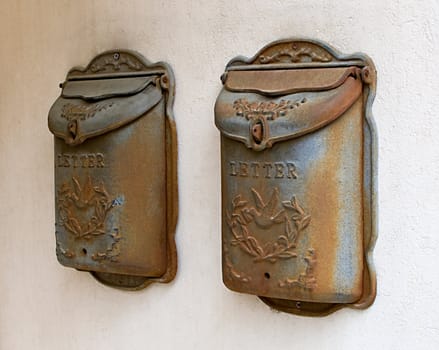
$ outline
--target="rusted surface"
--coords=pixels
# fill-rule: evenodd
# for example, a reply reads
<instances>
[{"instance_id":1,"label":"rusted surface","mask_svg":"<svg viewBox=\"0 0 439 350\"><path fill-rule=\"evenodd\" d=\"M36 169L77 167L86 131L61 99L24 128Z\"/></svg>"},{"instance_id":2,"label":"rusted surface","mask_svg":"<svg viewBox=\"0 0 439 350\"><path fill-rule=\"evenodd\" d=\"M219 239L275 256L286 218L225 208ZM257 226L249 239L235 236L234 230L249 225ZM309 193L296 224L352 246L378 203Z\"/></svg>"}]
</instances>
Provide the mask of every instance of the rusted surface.
<instances>
[{"instance_id":1,"label":"rusted surface","mask_svg":"<svg viewBox=\"0 0 439 350\"><path fill-rule=\"evenodd\" d=\"M106 52L94 58L86 68L74 68L68 73L61 96L56 100L49 113L49 128L55 136L55 192L57 256L61 264L81 270L89 271L100 281L111 286L127 289L140 289L153 282L169 282L174 278L177 266L176 251L174 237L177 214L176 130L172 110L174 91L174 79L170 67L164 63L151 64L137 53L119 50Z\"/></svg>"},{"instance_id":2,"label":"rusted surface","mask_svg":"<svg viewBox=\"0 0 439 350\"><path fill-rule=\"evenodd\" d=\"M370 111L375 89L376 75L373 64L367 56L361 54L346 56L319 42L298 39L272 43L250 59L239 57L230 62L222 79L224 86L215 105L215 122L221 134L223 279L227 287L235 291L258 295L270 306L286 312L315 316L328 314L344 306L363 308L373 303L376 292L376 280L372 262L372 250L376 238L375 221L375 133Z\"/></svg>"}]
</instances>

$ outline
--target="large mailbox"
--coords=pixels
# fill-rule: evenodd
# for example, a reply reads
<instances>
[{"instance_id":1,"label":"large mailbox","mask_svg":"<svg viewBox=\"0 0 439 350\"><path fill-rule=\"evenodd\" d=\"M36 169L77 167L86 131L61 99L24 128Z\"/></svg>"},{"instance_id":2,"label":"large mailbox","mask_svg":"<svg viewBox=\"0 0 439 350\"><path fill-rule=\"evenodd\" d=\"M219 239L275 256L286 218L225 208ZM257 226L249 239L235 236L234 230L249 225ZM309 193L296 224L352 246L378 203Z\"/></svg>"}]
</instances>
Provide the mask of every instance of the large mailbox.
<instances>
[{"instance_id":1,"label":"large mailbox","mask_svg":"<svg viewBox=\"0 0 439 350\"><path fill-rule=\"evenodd\" d=\"M86 68L74 68L70 70L65 81L61 84L62 92L49 111L49 129L54 134L55 154L56 251L59 262L66 266L90 272L101 282L116 287L126 289L140 289L153 282L169 282L175 277L177 262L174 235L177 217L177 176L176 165L177 153L176 132L172 109L175 88L172 70L165 62L152 64L135 52L120 50L103 52L93 59Z\"/></svg>"},{"instance_id":2,"label":"large mailbox","mask_svg":"<svg viewBox=\"0 0 439 350\"><path fill-rule=\"evenodd\" d=\"M376 279L372 261L372 252L376 237L375 213L376 137L371 112L371 105L375 94L376 72L372 62L365 54L343 55L325 44L312 40L293 39L271 43L249 59L240 56L230 61L222 77L223 87L215 105L215 122L221 133L222 217L222 244L223 280L226 286L235 291L258 295L266 303L275 309L296 314L316 316L328 314L342 307L365 308L373 303L376 292Z\"/></svg>"}]
</instances>

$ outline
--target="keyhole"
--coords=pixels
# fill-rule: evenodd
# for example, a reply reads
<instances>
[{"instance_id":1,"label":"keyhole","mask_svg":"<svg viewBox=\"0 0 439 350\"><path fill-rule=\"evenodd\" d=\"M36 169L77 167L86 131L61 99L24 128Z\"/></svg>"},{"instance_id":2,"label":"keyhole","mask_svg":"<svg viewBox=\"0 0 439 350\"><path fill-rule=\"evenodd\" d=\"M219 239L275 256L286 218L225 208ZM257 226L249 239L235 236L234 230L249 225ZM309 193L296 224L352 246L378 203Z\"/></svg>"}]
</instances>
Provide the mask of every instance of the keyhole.
<instances>
[{"instance_id":1,"label":"keyhole","mask_svg":"<svg viewBox=\"0 0 439 350\"><path fill-rule=\"evenodd\" d=\"M74 140L77 134L77 125L76 121L70 121L68 125L68 131Z\"/></svg>"},{"instance_id":2,"label":"keyhole","mask_svg":"<svg viewBox=\"0 0 439 350\"><path fill-rule=\"evenodd\" d=\"M263 138L263 126L262 122L259 121L253 125L252 130L252 135L254 140L256 144L260 144Z\"/></svg>"}]
</instances>

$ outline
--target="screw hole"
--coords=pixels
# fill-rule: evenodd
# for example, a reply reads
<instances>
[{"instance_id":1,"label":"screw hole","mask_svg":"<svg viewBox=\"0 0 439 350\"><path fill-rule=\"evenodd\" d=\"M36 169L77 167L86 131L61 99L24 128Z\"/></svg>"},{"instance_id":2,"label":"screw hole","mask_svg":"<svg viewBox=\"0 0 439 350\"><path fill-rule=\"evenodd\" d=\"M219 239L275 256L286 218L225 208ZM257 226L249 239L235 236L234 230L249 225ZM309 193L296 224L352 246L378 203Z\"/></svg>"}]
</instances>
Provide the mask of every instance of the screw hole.
<instances>
[{"instance_id":1,"label":"screw hole","mask_svg":"<svg viewBox=\"0 0 439 350\"><path fill-rule=\"evenodd\" d=\"M296 308L299 309L301 308L301 302L297 301L299 302L296 302Z\"/></svg>"},{"instance_id":2,"label":"screw hole","mask_svg":"<svg viewBox=\"0 0 439 350\"><path fill-rule=\"evenodd\" d=\"M82 249L82 253L85 255L87 255L87 249L83 248Z\"/></svg>"},{"instance_id":3,"label":"screw hole","mask_svg":"<svg viewBox=\"0 0 439 350\"><path fill-rule=\"evenodd\" d=\"M114 53L113 58L115 59L113 60L118 60L120 58L120 54L118 53Z\"/></svg>"},{"instance_id":4,"label":"screw hole","mask_svg":"<svg viewBox=\"0 0 439 350\"><path fill-rule=\"evenodd\" d=\"M270 279L271 276L270 275L267 271L265 274L264 272L264 276L266 279Z\"/></svg>"}]
</instances>

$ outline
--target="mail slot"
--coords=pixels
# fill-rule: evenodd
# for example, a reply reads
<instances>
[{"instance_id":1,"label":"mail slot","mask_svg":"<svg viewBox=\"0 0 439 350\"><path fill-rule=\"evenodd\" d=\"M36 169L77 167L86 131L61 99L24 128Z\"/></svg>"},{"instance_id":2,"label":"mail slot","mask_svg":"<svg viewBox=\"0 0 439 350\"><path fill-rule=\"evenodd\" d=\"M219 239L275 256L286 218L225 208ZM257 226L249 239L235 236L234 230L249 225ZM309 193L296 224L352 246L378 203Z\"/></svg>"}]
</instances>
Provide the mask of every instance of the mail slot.
<instances>
[{"instance_id":1,"label":"mail slot","mask_svg":"<svg viewBox=\"0 0 439 350\"><path fill-rule=\"evenodd\" d=\"M63 265L90 272L102 283L124 289L140 289L153 282L169 282L175 277L177 264L174 236L177 217L176 129L172 109L174 94L174 80L172 71L168 64L160 62L153 65L136 52L116 50L102 53L93 59L86 68L74 68L69 71L65 81L61 84L62 92L51 108L48 120L49 128L54 136L56 251L59 262Z\"/></svg>"},{"instance_id":2,"label":"mail slot","mask_svg":"<svg viewBox=\"0 0 439 350\"><path fill-rule=\"evenodd\" d=\"M223 87L215 104L215 122L221 133L222 218L222 255L223 281L228 288L234 291L257 295L272 308L300 315L320 316L328 314L342 307L365 308L373 303L376 292L376 280L372 259L372 253L376 237L375 212L376 184L376 137L371 112L371 105L375 94L376 72L372 61L365 54L343 55L320 41L294 39L271 43L249 59L239 56L228 63L222 77Z\"/></svg>"}]
</instances>

